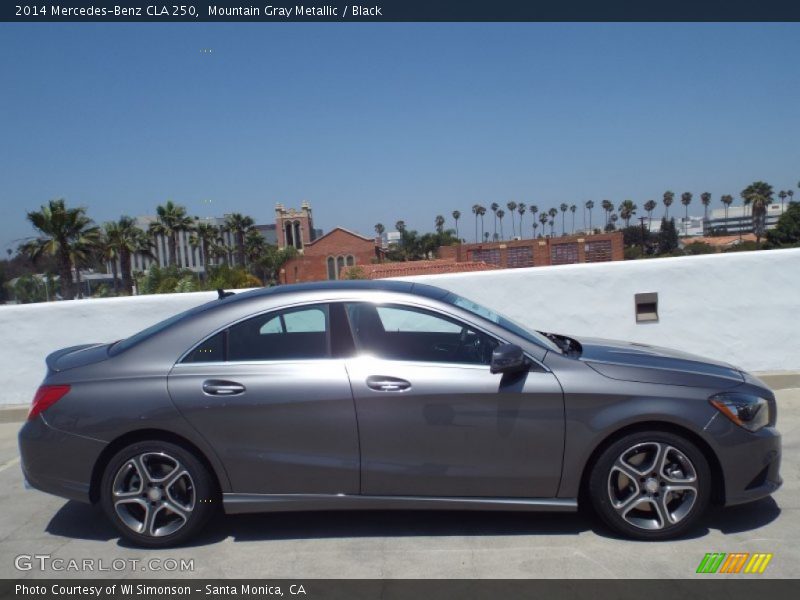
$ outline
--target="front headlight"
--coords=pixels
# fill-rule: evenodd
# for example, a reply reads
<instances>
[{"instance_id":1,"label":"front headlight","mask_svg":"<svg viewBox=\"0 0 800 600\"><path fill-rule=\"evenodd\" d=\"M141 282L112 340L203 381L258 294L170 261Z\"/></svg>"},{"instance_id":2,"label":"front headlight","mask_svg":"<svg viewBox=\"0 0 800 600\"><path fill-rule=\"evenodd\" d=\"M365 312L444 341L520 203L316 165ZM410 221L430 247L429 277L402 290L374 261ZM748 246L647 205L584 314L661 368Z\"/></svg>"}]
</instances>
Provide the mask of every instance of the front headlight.
<instances>
[{"instance_id":1,"label":"front headlight","mask_svg":"<svg viewBox=\"0 0 800 600\"><path fill-rule=\"evenodd\" d=\"M770 421L769 403L766 399L753 395L733 392L717 394L709 398L709 402L724 415L736 424L750 431L754 432L766 426Z\"/></svg>"}]
</instances>

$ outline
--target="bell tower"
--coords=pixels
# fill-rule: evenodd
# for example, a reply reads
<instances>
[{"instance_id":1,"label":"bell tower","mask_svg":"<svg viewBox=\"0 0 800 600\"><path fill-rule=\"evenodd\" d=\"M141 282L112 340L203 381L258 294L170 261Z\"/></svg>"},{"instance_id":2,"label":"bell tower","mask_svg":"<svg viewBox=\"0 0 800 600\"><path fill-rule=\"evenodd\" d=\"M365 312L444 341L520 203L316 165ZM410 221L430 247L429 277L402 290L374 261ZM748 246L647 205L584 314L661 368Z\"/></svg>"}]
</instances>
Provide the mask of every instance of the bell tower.
<instances>
[{"instance_id":1,"label":"bell tower","mask_svg":"<svg viewBox=\"0 0 800 600\"><path fill-rule=\"evenodd\" d=\"M293 208L286 209L282 203L277 204L275 209L276 217L276 232L279 249L291 246L302 252L305 245L314 240L314 231L311 207L307 201L303 201L299 211Z\"/></svg>"}]
</instances>

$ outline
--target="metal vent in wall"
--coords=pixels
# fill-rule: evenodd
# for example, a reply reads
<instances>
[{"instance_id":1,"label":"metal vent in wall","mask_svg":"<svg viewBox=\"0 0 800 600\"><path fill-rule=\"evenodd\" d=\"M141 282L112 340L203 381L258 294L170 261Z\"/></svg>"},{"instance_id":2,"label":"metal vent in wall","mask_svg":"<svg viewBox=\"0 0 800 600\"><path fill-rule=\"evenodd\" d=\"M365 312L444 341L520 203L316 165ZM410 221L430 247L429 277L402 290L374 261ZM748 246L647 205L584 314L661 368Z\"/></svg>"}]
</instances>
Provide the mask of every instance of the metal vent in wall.
<instances>
[{"instance_id":1,"label":"metal vent in wall","mask_svg":"<svg viewBox=\"0 0 800 600\"><path fill-rule=\"evenodd\" d=\"M658 322L658 293L652 292L648 293L635 293L635 317L637 323Z\"/></svg>"}]
</instances>

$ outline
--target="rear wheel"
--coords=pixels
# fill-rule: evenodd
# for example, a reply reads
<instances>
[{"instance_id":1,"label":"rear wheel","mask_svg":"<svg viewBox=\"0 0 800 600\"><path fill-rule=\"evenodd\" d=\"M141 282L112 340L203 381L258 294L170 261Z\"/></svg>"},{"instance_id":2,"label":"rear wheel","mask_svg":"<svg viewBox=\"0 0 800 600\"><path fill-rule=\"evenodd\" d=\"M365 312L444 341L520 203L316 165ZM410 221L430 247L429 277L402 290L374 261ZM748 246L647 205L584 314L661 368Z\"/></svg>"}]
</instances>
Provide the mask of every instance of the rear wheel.
<instances>
[{"instance_id":1,"label":"rear wheel","mask_svg":"<svg viewBox=\"0 0 800 600\"><path fill-rule=\"evenodd\" d=\"M134 443L120 451L109 461L102 479L101 502L103 509L123 536L137 545L151 547L167 547L180 544L202 529L215 508L215 490L212 478L202 463L190 452L175 444L153 440Z\"/></svg>"},{"instance_id":2,"label":"rear wheel","mask_svg":"<svg viewBox=\"0 0 800 600\"><path fill-rule=\"evenodd\" d=\"M694 526L705 511L709 502L711 475L707 460L698 448L683 437L671 433L652 431L627 435L609 446L599 457L590 476L589 490L593 506L604 522L617 532L629 537L646 540L669 539L680 535Z\"/></svg>"}]
</instances>

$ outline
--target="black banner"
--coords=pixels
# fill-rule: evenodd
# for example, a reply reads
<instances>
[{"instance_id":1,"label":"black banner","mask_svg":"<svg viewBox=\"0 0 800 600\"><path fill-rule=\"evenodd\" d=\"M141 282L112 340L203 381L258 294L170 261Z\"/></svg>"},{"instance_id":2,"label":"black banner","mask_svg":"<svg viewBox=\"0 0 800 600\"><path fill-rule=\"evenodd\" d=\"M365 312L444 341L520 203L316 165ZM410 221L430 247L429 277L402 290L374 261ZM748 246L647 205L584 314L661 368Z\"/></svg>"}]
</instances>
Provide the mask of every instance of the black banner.
<instances>
[{"instance_id":1,"label":"black banner","mask_svg":"<svg viewBox=\"0 0 800 600\"><path fill-rule=\"evenodd\" d=\"M252 600L271 600L275 598L295 598L300 600L377 599L385 600L472 599L511 600L515 599L570 600L675 600L751 600L758 597L773 600L794 599L800 591L798 580L770 580L725 578L710 580L319 580L315 579L279 580L133 580L73 579L51 580L0 580L0 599L73 600L86 599L189 600L234 598Z\"/></svg>"},{"instance_id":2,"label":"black banner","mask_svg":"<svg viewBox=\"0 0 800 600\"><path fill-rule=\"evenodd\" d=\"M334 1L306 3L203 1L179 0L187 4L158 4L153 1L122 0L118 2L68 0L61 2L0 2L0 20L14 22L126 22L390 22L448 22L631 21L699 21L800 21L800 3L796 0L484 0L367 0L359 4L338 4Z\"/></svg>"}]
</instances>

